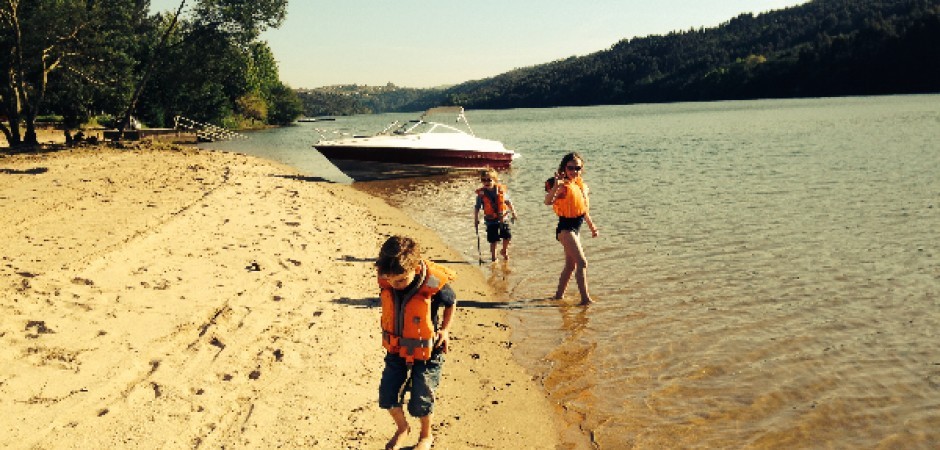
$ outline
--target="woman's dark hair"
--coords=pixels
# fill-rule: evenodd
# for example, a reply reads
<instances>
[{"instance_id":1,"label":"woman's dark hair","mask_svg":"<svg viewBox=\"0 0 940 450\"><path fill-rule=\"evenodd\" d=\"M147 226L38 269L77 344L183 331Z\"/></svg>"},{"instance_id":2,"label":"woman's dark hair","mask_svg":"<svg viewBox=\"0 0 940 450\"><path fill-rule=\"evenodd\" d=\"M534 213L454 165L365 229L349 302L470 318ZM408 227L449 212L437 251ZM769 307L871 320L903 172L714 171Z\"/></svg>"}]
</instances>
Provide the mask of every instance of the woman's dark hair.
<instances>
[{"instance_id":1,"label":"woman's dark hair","mask_svg":"<svg viewBox=\"0 0 940 450\"><path fill-rule=\"evenodd\" d=\"M572 152L565 155L562 159L558 169L559 173L565 174L565 168L568 163L576 159L577 159L583 167L584 163L584 160L582 156L576 152Z\"/></svg>"}]
</instances>

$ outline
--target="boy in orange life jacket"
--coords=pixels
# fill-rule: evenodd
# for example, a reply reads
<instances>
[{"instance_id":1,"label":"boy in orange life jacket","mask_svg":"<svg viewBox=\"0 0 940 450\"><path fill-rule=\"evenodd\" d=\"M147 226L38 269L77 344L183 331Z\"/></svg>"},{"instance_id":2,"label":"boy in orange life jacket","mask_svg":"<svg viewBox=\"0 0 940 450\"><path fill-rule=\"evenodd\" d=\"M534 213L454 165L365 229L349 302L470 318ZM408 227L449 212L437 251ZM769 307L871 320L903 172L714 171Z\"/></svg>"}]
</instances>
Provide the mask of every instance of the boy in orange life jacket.
<instances>
[{"instance_id":1,"label":"boy in orange life jacket","mask_svg":"<svg viewBox=\"0 0 940 450\"><path fill-rule=\"evenodd\" d=\"M481 180L483 187L476 190L477 196L474 212L475 227L478 227L480 210L484 210L484 221L486 228L487 240L490 244L491 260L496 262L496 250L497 244L501 239L503 243L501 253L505 260L509 260L508 249L512 237L510 225L506 221L506 216L511 213L512 219L516 220L517 216L505 185L497 184L498 176L496 171L492 169L481 171Z\"/></svg>"},{"instance_id":2,"label":"boy in orange life jacket","mask_svg":"<svg viewBox=\"0 0 940 450\"><path fill-rule=\"evenodd\" d=\"M386 349L385 364L379 388L379 407L388 409L396 425L396 432L387 444L386 449L399 449L410 430L403 408L404 396L410 390L408 412L420 420L421 427L419 439L415 449L428 450L432 446L431 421L434 403L434 392L438 386L449 337L449 332L456 304L456 295L448 283L456 277L449 269L422 258L418 244L410 238L392 235L383 245L376 263L382 308L381 321L383 345ZM438 313L442 306L443 311L439 318Z\"/></svg>"}]
</instances>

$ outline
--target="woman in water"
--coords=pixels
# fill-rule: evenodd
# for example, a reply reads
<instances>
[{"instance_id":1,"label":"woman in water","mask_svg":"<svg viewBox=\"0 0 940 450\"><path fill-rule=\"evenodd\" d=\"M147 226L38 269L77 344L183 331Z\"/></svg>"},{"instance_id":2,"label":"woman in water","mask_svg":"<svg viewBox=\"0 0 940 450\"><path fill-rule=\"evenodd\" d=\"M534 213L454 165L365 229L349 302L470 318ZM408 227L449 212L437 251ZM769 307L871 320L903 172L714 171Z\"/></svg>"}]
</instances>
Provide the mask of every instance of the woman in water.
<instances>
[{"instance_id":1,"label":"woman in water","mask_svg":"<svg viewBox=\"0 0 940 450\"><path fill-rule=\"evenodd\" d=\"M565 266L561 273L554 299L562 299L564 295L572 273L574 273L581 297L581 305L593 303L588 290L587 271L587 261L581 244L579 232L581 225L586 222L594 238L598 236L598 231L589 214L589 189L582 179L584 160L578 153L573 152L564 156L555 175L546 182L546 193L544 203L552 206L559 219L556 229L556 239L562 244L565 254Z\"/></svg>"}]
</instances>

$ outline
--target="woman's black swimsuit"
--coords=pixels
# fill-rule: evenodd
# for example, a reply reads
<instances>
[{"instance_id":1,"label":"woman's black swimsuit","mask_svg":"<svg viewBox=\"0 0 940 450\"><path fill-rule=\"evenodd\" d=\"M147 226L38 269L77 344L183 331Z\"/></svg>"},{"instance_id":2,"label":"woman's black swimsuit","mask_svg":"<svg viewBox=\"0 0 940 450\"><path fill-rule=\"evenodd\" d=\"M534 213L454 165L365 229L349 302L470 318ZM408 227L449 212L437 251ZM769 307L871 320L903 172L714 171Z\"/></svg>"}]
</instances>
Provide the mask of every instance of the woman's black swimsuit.
<instances>
[{"instance_id":1,"label":"woman's black swimsuit","mask_svg":"<svg viewBox=\"0 0 940 450\"><path fill-rule=\"evenodd\" d=\"M561 231L567 230L573 233L578 234L581 226L584 220L584 215L573 218L562 217L560 215L558 224L556 228L556 241Z\"/></svg>"}]
</instances>

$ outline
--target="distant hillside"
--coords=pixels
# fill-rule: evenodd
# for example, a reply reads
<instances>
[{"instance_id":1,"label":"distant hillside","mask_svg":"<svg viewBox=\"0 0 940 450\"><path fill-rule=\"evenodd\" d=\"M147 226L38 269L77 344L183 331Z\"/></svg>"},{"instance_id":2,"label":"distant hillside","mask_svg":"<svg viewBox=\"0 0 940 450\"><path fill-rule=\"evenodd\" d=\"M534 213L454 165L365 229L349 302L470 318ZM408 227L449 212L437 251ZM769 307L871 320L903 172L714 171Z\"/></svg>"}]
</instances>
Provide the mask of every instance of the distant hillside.
<instances>
[{"instance_id":1,"label":"distant hillside","mask_svg":"<svg viewBox=\"0 0 940 450\"><path fill-rule=\"evenodd\" d=\"M607 50L517 70L486 79L466 82L445 90L402 90L377 93L364 102L372 112L421 109L433 104L458 104L469 108L488 109L737 99L940 92L940 0L815 0L803 5L759 15L742 14L717 27L698 29L620 41ZM398 101L375 101L387 96Z\"/></svg>"},{"instance_id":2,"label":"distant hillside","mask_svg":"<svg viewBox=\"0 0 940 450\"><path fill-rule=\"evenodd\" d=\"M311 89L300 89L296 91L303 104L305 115L309 117L376 113L398 111L417 111L440 105L443 99L443 90L402 88L390 83L385 86L338 85Z\"/></svg>"}]
</instances>

